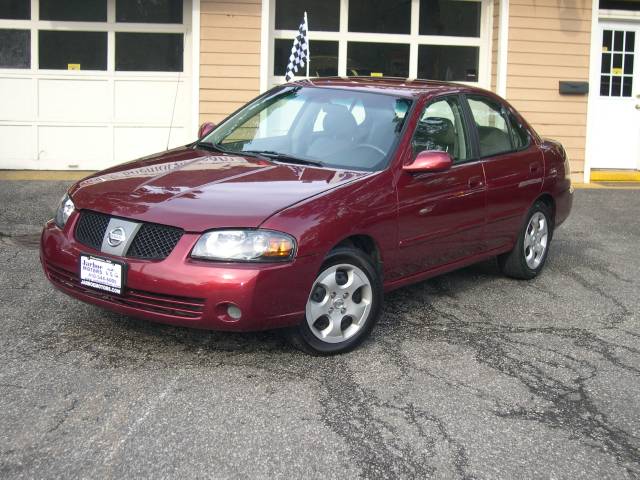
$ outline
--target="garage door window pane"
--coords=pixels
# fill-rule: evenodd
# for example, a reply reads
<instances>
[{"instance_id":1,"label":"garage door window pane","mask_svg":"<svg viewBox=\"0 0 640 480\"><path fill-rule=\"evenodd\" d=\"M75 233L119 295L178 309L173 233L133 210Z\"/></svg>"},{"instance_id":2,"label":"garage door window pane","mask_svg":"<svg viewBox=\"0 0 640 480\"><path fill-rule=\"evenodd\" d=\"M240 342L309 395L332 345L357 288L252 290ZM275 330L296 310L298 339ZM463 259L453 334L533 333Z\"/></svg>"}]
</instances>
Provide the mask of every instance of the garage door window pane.
<instances>
[{"instance_id":1,"label":"garage door window pane","mask_svg":"<svg viewBox=\"0 0 640 480\"><path fill-rule=\"evenodd\" d=\"M479 37L480 33L481 3L479 2L461 0L420 0L420 8L419 31L420 35L437 35L456 36Z\"/></svg>"},{"instance_id":2,"label":"garage door window pane","mask_svg":"<svg viewBox=\"0 0 640 480\"><path fill-rule=\"evenodd\" d=\"M50 31L44 30L39 32L39 68L64 70L78 68L82 70L107 70L107 32L66 31Z\"/></svg>"},{"instance_id":3,"label":"garage door window pane","mask_svg":"<svg viewBox=\"0 0 640 480\"><path fill-rule=\"evenodd\" d=\"M0 19L20 19L25 20L30 19L30 0L0 0Z\"/></svg>"},{"instance_id":4,"label":"garage door window pane","mask_svg":"<svg viewBox=\"0 0 640 480\"><path fill-rule=\"evenodd\" d=\"M332 41L313 41L313 51L311 57L309 72L311 77L337 76L338 72L338 42ZM274 45L274 75L284 76L286 72L286 68L288 64L293 42L288 39L276 39ZM306 66L298 70L297 76L306 76Z\"/></svg>"},{"instance_id":5,"label":"garage door window pane","mask_svg":"<svg viewBox=\"0 0 640 480\"><path fill-rule=\"evenodd\" d=\"M419 45L418 64L418 74L419 78L438 80L476 82L478 81L478 61L479 47L453 46Z\"/></svg>"},{"instance_id":6,"label":"garage door window pane","mask_svg":"<svg viewBox=\"0 0 640 480\"><path fill-rule=\"evenodd\" d=\"M0 29L0 68L30 68L30 30Z\"/></svg>"},{"instance_id":7,"label":"garage door window pane","mask_svg":"<svg viewBox=\"0 0 640 480\"><path fill-rule=\"evenodd\" d=\"M410 33L411 3L409 0L349 0L349 22L348 29L352 32L381 33L391 33L406 34Z\"/></svg>"},{"instance_id":8,"label":"garage door window pane","mask_svg":"<svg viewBox=\"0 0 640 480\"><path fill-rule=\"evenodd\" d=\"M179 72L183 70L183 34L138 33L116 33L116 71L150 71Z\"/></svg>"},{"instance_id":9,"label":"garage door window pane","mask_svg":"<svg viewBox=\"0 0 640 480\"><path fill-rule=\"evenodd\" d=\"M340 4L339 0L276 0L275 11L275 30L297 30L303 18L304 12L307 12L310 31L339 31Z\"/></svg>"},{"instance_id":10,"label":"garage door window pane","mask_svg":"<svg viewBox=\"0 0 640 480\"><path fill-rule=\"evenodd\" d=\"M40 20L69 21L107 21L107 0L39 0Z\"/></svg>"},{"instance_id":11,"label":"garage door window pane","mask_svg":"<svg viewBox=\"0 0 640 480\"><path fill-rule=\"evenodd\" d=\"M116 5L116 22L141 23L164 23L181 24L183 21L183 0L117 0Z\"/></svg>"},{"instance_id":12,"label":"garage door window pane","mask_svg":"<svg viewBox=\"0 0 640 480\"><path fill-rule=\"evenodd\" d=\"M349 42L347 50L347 76L390 76L407 78L409 71L409 45L403 44L367 43L361 42ZM311 43L311 49L313 49L313 43Z\"/></svg>"}]
</instances>

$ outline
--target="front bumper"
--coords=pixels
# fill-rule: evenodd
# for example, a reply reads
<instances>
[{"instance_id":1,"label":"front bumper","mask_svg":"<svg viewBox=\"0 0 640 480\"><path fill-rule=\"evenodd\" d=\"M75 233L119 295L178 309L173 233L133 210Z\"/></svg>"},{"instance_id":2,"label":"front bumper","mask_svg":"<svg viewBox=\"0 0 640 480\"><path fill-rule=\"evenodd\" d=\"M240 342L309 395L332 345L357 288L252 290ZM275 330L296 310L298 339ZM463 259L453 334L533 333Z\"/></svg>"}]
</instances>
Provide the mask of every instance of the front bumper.
<instances>
[{"instance_id":1,"label":"front bumper","mask_svg":"<svg viewBox=\"0 0 640 480\"><path fill-rule=\"evenodd\" d=\"M76 241L73 235L78 217L74 212L63 231L51 221L46 224L42 232L40 255L42 265L48 279L61 291L80 300L124 314L168 324L216 330L249 331L297 325L303 317L307 298L321 261L317 256L297 258L291 263L263 264L239 264L198 261L190 258L189 253L200 234L185 233L169 256L162 261L154 261L116 257L94 250ZM123 295L110 294L82 286L79 281L79 256L82 252L122 261L127 264L126 288ZM229 303L239 307L243 315L236 320L226 314Z\"/></svg>"}]
</instances>

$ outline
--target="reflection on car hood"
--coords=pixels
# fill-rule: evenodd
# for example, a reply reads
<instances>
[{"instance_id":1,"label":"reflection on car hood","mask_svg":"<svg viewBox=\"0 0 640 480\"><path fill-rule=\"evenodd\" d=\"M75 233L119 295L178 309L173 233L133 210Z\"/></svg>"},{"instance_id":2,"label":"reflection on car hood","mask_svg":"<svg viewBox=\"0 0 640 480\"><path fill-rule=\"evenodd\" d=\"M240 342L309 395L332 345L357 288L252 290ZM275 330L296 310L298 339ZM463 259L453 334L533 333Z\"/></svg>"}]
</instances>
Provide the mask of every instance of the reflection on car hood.
<instances>
[{"instance_id":1,"label":"reflection on car hood","mask_svg":"<svg viewBox=\"0 0 640 480\"><path fill-rule=\"evenodd\" d=\"M248 157L214 153L185 147L121 165L98 173L78 182L70 191L76 207L144 221L178 226L188 231L199 231L221 227L256 227L274 213L312 196L369 175L365 172L279 164Z\"/></svg>"}]
</instances>

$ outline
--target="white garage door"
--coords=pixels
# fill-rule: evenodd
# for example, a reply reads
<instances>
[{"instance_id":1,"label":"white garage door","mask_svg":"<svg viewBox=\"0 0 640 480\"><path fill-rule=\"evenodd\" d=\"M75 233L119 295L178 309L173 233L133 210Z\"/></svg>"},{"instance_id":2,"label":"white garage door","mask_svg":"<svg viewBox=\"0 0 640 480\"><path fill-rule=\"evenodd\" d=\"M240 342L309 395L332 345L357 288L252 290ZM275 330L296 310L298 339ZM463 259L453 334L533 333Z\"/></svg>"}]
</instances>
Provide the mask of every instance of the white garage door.
<instances>
[{"instance_id":1,"label":"white garage door","mask_svg":"<svg viewBox=\"0 0 640 480\"><path fill-rule=\"evenodd\" d=\"M192 125L191 58L191 1L185 0L1 0L0 5L0 169L68 169L91 170L103 168L194 140L197 127Z\"/></svg>"}]
</instances>

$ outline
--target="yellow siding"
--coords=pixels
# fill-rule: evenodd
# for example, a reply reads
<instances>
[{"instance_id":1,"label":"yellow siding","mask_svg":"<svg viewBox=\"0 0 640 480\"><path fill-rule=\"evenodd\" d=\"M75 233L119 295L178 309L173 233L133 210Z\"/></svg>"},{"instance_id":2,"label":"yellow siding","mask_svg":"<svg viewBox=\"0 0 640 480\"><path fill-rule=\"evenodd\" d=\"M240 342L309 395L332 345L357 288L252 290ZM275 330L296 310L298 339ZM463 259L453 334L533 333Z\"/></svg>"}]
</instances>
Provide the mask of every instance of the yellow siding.
<instances>
[{"instance_id":1,"label":"yellow siding","mask_svg":"<svg viewBox=\"0 0 640 480\"><path fill-rule=\"evenodd\" d=\"M570 2L560 2L556 0L510 0L507 93L507 98L532 124L541 135L555 138L563 143L570 158L573 173L577 176L583 171L586 128L587 96L575 96L559 95L558 90L559 80L588 81L591 19L591 0L574 0Z\"/></svg>"},{"instance_id":2,"label":"yellow siding","mask_svg":"<svg viewBox=\"0 0 640 480\"><path fill-rule=\"evenodd\" d=\"M259 93L261 4L259 0L224 1L214 0L201 0L200 82L200 122L209 121L218 122Z\"/></svg>"}]
</instances>

